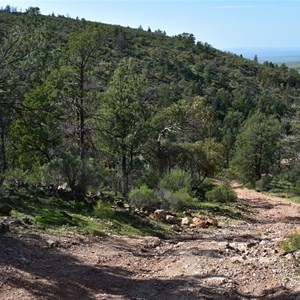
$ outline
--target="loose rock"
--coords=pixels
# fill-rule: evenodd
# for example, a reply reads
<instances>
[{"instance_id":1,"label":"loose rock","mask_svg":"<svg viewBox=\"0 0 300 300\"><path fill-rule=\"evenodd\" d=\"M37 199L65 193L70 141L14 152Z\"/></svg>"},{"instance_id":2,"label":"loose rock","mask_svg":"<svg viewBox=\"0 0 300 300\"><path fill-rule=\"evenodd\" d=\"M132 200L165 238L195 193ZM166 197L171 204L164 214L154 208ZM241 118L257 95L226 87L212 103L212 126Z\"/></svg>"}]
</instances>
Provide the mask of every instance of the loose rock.
<instances>
[{"instance_id":1,"label":"loose rock","mask_svg":"<svg viewBox=\"0 0 300 300\"><path fill-rule=\"evenodd\" d=\"M182 217L181 224L183 226L187 226L191 224L191 219L188 217L184 217L183 219Z\"/></svg>"},{"instance_id":2,"label":"loose rock","mask_svg":"<svg viewBox=\"0 0 300 300\"><path fill-rule=\"evenodd\" d=\"M166 218L165 219L167 223L173 224L177 224L178 222L178 221L177 217L170 215L166 215Z\"/></svg>"},{"instance_id":3,"label":"loose rock","mask_svg":"<svg viewBox=\"0 0 300 300\"><path fill-rule=\"evenodd\" d=\"M166 221L166 217L167 215L165 210L161 209L156 209L158 210L155 210L153 214L155 218L159 220L164 222Z\"/></svg>"}]
</instances>

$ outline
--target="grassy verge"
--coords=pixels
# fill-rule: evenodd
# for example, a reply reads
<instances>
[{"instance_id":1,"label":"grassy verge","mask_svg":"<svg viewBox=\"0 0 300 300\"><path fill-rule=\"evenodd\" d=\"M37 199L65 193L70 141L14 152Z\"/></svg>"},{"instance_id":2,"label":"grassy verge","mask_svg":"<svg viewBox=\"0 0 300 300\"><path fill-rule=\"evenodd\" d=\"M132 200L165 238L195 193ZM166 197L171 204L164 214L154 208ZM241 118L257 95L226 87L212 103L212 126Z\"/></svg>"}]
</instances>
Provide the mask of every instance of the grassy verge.
<instances>
[{"instance_id":1,"label":"grassy verge","mask_svg":"<svg viewBox=\"0 0 300 300\"><path fill-rule=\"evenodd\" d=\"M32 230L58 234L74 232L103 236L110 234L143 236L148 235L163 237L170 236L173 232L170 224L163 223L152 217L151 215L147 217L136 214L128 209L115 206L108 202L99 201L95 206L88 206L81 203L75 203L56 197L44 195L43 193L33 193L29 192L25 189L18 189L20 190L2 191L0 198L0 203L6 202L13 207L12 217L27 217L33 223ZM237 201L227 203L211 202L194 200L188 211L194 215L208 215L217 218L223 218L237 220L242 218L243 214L248 212L246 207ZM183 212L176 215L180 216L185 216ZM0 217L0 220L5 217Z\"/></svg>"},{"instance_id":2,"label":"grassy verge","mask_svg":"<svg viewBox=\"0 0 300 300\"><path fill-rule=\"evenodd\" d=\"M270 190L267 192L273 196L274 196L282 198L286 198L294 202L300 203L300 192L299 187L296 186L292 183L288 181L284 180L276 180L278 181L273 181L270 186Z\"/></svg>"}]
</instances>

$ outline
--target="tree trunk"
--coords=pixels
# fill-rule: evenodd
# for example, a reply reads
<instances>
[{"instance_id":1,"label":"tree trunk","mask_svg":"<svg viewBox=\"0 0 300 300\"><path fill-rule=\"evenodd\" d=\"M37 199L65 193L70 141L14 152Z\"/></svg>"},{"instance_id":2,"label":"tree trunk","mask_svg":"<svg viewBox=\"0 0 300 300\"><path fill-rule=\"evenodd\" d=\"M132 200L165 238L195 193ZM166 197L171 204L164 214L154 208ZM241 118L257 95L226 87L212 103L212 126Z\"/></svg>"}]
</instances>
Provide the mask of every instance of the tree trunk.
<instances>
[{"instance_id":1,"label":"tree trunk","mask_svg":"<svg viewBox=\"0 0 300 300\"><path fill-rule=\"evenodd\" d=\"M127 168L127 158L125 153L122 158L122 179L123 183L122 188L122 193L123 197L127 197L127 196L129 189L129 176Z\"/></svg>"},{"instance_id":2,"label":"tree trunk","mask_svg":"<svg viewBox=\"0 0 300 300\"><path fill-rule=\"evenodd\" d=\"M6 148L5 141L5 135L4 128L1 128L1 135L0 140L1 138L0 158L1 159L0 164L1 167L0 172L0 187L2 186L5 176L4 174L7 168Z\"/></svg>"}]
</instances>

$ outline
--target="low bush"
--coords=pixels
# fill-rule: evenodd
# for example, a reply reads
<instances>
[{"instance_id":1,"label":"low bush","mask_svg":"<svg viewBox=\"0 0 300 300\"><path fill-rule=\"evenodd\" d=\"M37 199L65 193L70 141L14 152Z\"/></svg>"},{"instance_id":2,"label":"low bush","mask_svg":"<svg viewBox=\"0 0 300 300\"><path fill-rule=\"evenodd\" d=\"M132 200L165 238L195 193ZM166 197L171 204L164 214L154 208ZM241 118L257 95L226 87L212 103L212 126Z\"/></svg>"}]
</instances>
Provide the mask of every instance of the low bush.
<instances>
[{"instance_id":1,"label":"low bush","mask_svg":"<svg viewBox=\"0 0 300 300\"><path fill-rule=\"evenodd\" d=\"M183 210L189 206L190 206L193 199L190 195L185 188L179 190L174 192L170 192L167 197L164 198L165 202L167 207L166 208L176 212L176 211L180 211Z\"/></svg>"},{"instance_id":2,"label":"low bush","mask_svg":"<svg viewBox=\"0 0 300 300\"><path fill-rule=\"evenodd\" d=\"M300 250L300 233L296 231L291 233L290 233L285 241L281 243L281 248L286 251L296 250Z\"/></svg>"},{"instance_id":3,"label":"low bush","mask_svg":"<svg viewBox=\"0 0 300 300\"><path fill-rule=\"evenodd\" d=\"M190 205L193 199L190 194L191 184L191 176L186 172L176 168L169 173L164 176L159 183L159 187L157 193L162 203L162 208L169 209L175 212L179 211L184 209Z\"/></svg>"},{"instance_id":4,"label":"low bush","mask_svg":"<svg viewBox=\"0 0 300 300\"><path fill-rule=\"evenodd\" d=\"M112 217L114 213L114 209L111 207L110 203L107 202L103 200L99 200L94 207L94 215L97 217L107 218L111 218Z\"/></svg>"},{"instance_id":5,"label":"low bush","mask_svg":"<svg viewBox=\"0 0 300 300\"><path fill-rule=\"evenodd\" d=\"M189 174L179 169L173 169L170 173L165 175L163 179L162 178L159 184L159 187L167 190L176 192L184 188L188 190L191 186L191 178Z\"/></svg>"},{"instance_id":6,"label":"low bush","mask_svg":"<svg viewBox=\"0 0 300 300\"><path fill-rule=\"evenodd\" d=\"M205 200L205 195L207 192L212 190L214 186L210 179L206 178L196 189L195 187L195 195L199 198L197 199Z\"/></svg>"},{"instance_id":7,"label":"low bush","mask_svg":"<svg viewBox=\"0 0 300 300\"><path fill-rule=\"evenodd\" d=\"M154 190L148 187L148 186L144 184L141 186L133 190L129 193L129 197L130 203L133 207L138 208L144 207L149 209L154 208L158 208L159 205L160 207L160 203Z\"/></svg>"},{"instance_id":8,"label":"low bush","mask_svg":"<svg viewBox=\"0 0 300 300\"><path fill-rule=\"evenodd\" d=\"M225 183L224 183L215 187L210 191L206 192L205 196L208 201L214 202L224 202L222 203L229 202L233 202L237 200L237 198L236 194L229 184Z\"/></svg>"},{"instance_id":9,"label":"low bush","mask_svg":"<svg viewBox=\"0 0 300 300\"><path fill-rule=\"evenodd\" d=\"M256 190L261 191L268 191L270 190L270 186L272 179L272 177L270 176L264 176L259 180L257 181L255 187L256 185Z\"/></svg>"}]
</instances>

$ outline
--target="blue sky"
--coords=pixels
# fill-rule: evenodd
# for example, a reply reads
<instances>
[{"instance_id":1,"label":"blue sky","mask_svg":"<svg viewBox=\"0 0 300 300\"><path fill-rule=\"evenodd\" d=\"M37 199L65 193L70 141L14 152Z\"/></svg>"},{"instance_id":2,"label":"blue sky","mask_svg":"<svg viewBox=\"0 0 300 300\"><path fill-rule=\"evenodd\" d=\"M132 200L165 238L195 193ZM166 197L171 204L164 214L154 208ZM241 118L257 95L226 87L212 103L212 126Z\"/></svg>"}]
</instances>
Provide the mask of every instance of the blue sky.
<instances>
[{"instance_id":1,"label":"blue sky","mask_svg":"<svg viewBox=\"0 0 300 300\"><path fill-rule=\"evenodd\" d=\"M300 0L228 0L154 0L150 1L136 0L58 0L49 1L45 0L0 0L0 6L10 5L24 10L30 6L38 6L43 14L51 14L51 13L67 15L105 23L122 25L136 28L141 25L145 30L149 26L152 30L161 29L171 36L184 32L193 33L198 41L206 42L219 49L225 49L251 47L271 48L276 47L300 47Z\"/></svg>"}]
</instances>

